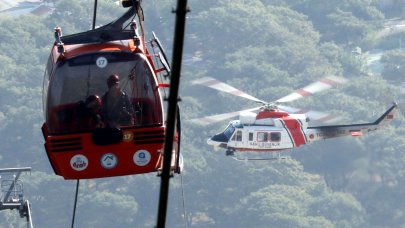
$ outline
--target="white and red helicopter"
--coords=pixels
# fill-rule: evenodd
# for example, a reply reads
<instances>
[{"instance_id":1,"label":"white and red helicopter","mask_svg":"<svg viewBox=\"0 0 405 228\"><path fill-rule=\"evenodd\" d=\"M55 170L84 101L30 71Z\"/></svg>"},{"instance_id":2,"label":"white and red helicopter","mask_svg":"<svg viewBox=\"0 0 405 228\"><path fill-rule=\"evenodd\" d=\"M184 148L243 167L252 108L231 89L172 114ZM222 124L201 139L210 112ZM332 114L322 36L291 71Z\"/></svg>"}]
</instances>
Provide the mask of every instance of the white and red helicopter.
<instances>
[{"instance_id":1,"label":"white and red helicopter","mask_svg":"<svg viewBox=\"0 0 405 228\"><path fill-rule=\"evenodd\" d=\"M221 132L208 139L207 143L215 148L222 148L226 149L226 155L234 155L234 152L278 152L282 150L290 149L320 140L344 136L360 136L364 133L374 131L390 122L394 116L394 112L397 107L396 102L380 117L376 121L369 123L342 125L308 126L309 120L331 120L332 115L315 111L308 111L304 113L299 109L280 104L290 102L309 95L328 89L346 82L347 80L340 77L330 76L311 84L273 102L269 103L254 97L239 90L225 83L209 77L205 77L192 81L192 84L196 84L203 85L224 92L252 100L261 104L260 107L239 111L205 117L191 120L194 123L204 125L224 120L239 115L239 120L234 120L230 121L227 127Z\"/></svg>"}]
</instances>

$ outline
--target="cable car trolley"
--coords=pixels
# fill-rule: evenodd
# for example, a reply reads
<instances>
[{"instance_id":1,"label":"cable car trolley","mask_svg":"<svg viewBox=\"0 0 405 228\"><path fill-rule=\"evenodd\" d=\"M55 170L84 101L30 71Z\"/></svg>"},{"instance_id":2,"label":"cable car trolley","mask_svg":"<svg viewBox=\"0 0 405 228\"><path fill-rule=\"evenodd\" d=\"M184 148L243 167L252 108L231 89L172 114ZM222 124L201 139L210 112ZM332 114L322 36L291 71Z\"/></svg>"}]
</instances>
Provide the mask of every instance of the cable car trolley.
<instances>
[{"instance_id":1,"label":"cable car trolley","mask_svg":"<svg viewBox=\"0 0 405 228\"><path fill-rule=\"evenodd\" d=\"M63 36L60 28L55 28L55 42L50 54L44 77L43 98L45 121L42 127L46 152L55 173L67 179L85 179L147 173L157 171L161 168L165 130L165 117L162 98L168 84L170 69L161 44L155 34L150 42L144 41L143 14L140 1L123 1L123 7L130 7L126 13L116 20L99 28L76 34ZM180 120L178 116L174 143L172 169L176 174L180 172L179 164Z\"/></svg>"}]
</instances>

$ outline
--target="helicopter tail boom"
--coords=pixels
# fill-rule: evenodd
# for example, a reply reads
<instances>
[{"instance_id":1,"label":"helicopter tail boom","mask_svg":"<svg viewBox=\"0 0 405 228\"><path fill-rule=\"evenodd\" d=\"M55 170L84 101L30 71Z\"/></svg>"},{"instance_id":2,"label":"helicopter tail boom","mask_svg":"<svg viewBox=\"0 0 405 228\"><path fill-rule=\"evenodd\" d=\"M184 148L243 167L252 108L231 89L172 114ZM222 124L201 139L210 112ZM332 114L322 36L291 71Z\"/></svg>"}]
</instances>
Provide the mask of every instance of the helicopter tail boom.
<instances>
[{"instance_id":1,"label":"helicopter tail boom","mask_svg":"<svg viewBox=\"0 0 405 228\"><path fill-rule=\"evenodd\" d=\"M374 122L374 125L377 125L386 124L391 121L394 117L394 110L398 107L397 103L394 102L394 103L381 117Z\"/></svg>"},{"instance_id":2,"label":"helicopter tail boom","mask_svg":"<svg viewBox=\"0 0 405 228\"><path fill-rule=\"evenodd\" d=\"M338 137L347 136L361 136L365 133L369 132L374 131L389 123L394 117L394 112L397 107L397 105L395 102L386 112L375 121L371 123L358 124L344 125L317 126L313 127L308 127L307 130L306 135L308 139L308 142L313 142L318 140Z\"/></svg>"}]
</instances>

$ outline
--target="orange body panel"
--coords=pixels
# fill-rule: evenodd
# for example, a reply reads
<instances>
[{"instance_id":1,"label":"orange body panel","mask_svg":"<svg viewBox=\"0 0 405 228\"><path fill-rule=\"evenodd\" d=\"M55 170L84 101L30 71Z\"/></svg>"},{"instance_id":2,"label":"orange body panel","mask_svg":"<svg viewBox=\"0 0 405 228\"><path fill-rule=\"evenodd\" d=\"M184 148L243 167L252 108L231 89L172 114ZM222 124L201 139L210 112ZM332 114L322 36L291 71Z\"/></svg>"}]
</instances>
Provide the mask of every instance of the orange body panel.
<instances>
[{"instance_id":1,"label":"orange body panel","mask_svg":"<svg viewBox=\"0 0 405 228\"><path fill-rule=\"evenodd\" d=\"M46 141L45 145L47 153L56 174L62 176L66 179L83 179L103 177L127 175L154 172L161 166L161 152L163 147L165 127L143 127L141 128L131 128L123 129L124 138L120 143L112 145L95 145L91 138L92 134L88 133L59 135L51 136L44 134ZM112 160L111 156L116 156ZM144 155L139 156L140 152Z\"/></svg>"}]
</instances>

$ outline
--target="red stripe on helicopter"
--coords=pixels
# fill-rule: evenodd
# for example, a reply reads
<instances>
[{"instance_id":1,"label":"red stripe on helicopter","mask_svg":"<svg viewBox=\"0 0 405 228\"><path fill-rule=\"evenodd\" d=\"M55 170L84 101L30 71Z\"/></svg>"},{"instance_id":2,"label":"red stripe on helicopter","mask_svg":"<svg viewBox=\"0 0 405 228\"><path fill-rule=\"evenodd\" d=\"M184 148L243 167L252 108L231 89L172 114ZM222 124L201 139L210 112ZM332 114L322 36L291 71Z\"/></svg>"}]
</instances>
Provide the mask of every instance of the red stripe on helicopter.
<instances>
[{"instance_id":1,"label":"red stripe on helicopter","mask_svg":"<svg viewBox=\"0 0 405 228\"><path fill-rule=\"evenodd\" d=\"M301 124L298 120L290 117L283 117L282 120L287 130L291 136L295 147L298 147L306 143L305 140L304 132L302 131Z\"/></svg>"},{"instance_id":2,"label":"red stripe on helicopter","mask_svg":"<svg viewBox=\"0 0 405 228\"><path fill-rule=\"evenodd\" d=\"M203 85L208 86L218 84L222 83L221 82L217 80L213 79L210 79L206 81L201 83Z\"/></svg>"},{"instance_id":3,"label":"red stripe on helicopter","mask_svg":"<svg viewBox=\"0 0 405 228\"><path fill-rule=\"evenodd\" d=\"M295 92L304 97L311 95L312 93L303 89L301 89Z\"/></svg>"},{"instance_id":4,"label":"red stripe on helicopter","mask_svg":"<svg viewBox=\"0 0 405 228\"><path fill-rule=\"evenodd\" d=\"M202 83L201 84L209 87L212 86L223 84L223 83L215 79L210 79ZM233 90L235 91L227 91L230 93L234 95L239 96L244 95L245 93L239 90L235 89Z\"/></svg>"},{"instance_id":5,"label":"red stripe on helicopter","mask_svg":"<svg viewBox=\"0 0 405 228\"><path fill-rule=\"evenodd\" d=\"M341 82L333 80L334 79L328 78L324 78L319 81L321 82L332 86L334 85L341 84Z\"/></svg>"},{"instance_id":6,"label":"red stripe on helicopter","mask_svg":"<svg viewBox=\"0 0 405 228\"><path fill-rule=\"evenodd\" d=\"M361 131L359 130L352 130L350 132L352 137L353 136L362 136L363 135Z\"/></svg>"},{"instance_id":7,"label":"red stripe on helicopter","mask_svg":"<svg viewBox=\"0 0 405 228\"><path fill-rule=\"evenodd\" d=\"M245 93L241 91L237 90L230 92L232 94L238 96L244 95Z\"/></svg>"},{"instance_id":8,"label":"red stripe on helicopter","mask_svg":"<svg viewBox=\"0 0 405 228\"><path fill-rule=\"evenodd\" d=\"M258 113L256 117L257 120L261 119L272 118L279 118L283 117L288 116L288 114L287 112L279 111L262 111Z\"/></svg>"}]
</instances>

